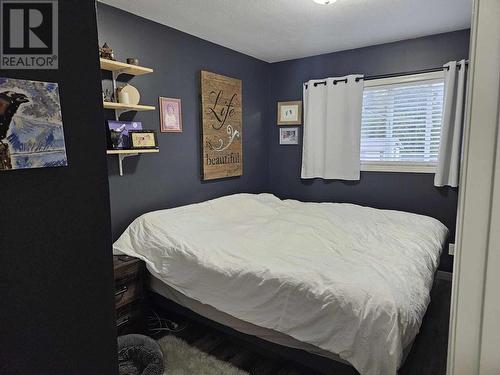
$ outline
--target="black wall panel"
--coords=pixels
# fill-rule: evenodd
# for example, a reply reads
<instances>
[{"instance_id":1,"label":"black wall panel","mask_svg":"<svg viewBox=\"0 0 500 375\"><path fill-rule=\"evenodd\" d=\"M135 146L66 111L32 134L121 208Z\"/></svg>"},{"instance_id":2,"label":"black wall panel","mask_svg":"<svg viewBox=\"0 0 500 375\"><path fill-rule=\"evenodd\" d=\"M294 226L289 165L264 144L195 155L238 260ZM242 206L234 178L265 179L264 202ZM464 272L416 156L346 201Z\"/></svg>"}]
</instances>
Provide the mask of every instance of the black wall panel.
<instances>
[{"instance_id":1,"label":"black wall panel","mask_svg":"<svg viewBox=\"0 0 500 375\"><path fill-rule=\"evenodd\" d=\"M0 174L0 375L62 375L117 374L114 318L114 292L112 268L109 199L105 150L105 132L101 125L103 116L98 58L95 2L90 0L59 0L59 70L2 70L0 76L54 82L59 84L68 161L69 167L7 171Z\"/></svg>"}]
</instances>

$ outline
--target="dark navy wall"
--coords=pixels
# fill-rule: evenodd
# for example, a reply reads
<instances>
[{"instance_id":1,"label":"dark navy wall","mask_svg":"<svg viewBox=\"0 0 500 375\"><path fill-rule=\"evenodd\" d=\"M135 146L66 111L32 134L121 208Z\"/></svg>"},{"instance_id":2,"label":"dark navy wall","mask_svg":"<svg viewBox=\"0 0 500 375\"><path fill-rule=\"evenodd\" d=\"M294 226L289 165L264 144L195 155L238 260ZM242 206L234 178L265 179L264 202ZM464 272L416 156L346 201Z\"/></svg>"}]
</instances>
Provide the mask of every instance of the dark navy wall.
<instances>
[{"instance_id":1,"label":"dark navy wall","mask_svg":"<svg viewBox=\"0 0 500 375\"><path fill-rule=\"evenodd\" d=\"M278 142L278 126L276 126L276 101L302 100L302 83L311 79L345 75L352 73L360 73L371 75L410 71L438 67L451 60L457 60L468 57L469 30L450 33L322 55L272 64L270 68L271 84L269 104L273 107L273 121L269 141L269 172L270 186L273 193L282 198L292 198L308 201L322 201L347 202L381 208L402 210L432 216L443 222L451 231L454 237L458 189L433 187L433 174L362 172L360 182L327 181L319 179L313 180L300 180L302 146L280 146ZM452 258L444 253L441 260L441 270L452 270Z\"/></svg>"},{"instance_id":2,"label":"dark navy wall","mask_svg":"<svg viewBox=\"0 0 500 375\"><path fill-rule=\"evenodd\" d=\"M324 201L349 202L381 208L404 210L432 216L442 221L454 236L458 191L454 189L434 187L432 174L362 172L360 182L300 180L301 146L279 146L278 141L278 127L276 123L276 101L302 99L302 83L310 79L353 73L369 75L409 71L437 67L450 60L468 57L469 34L468 30L449 33L278 63L269 64L109 6L98 4L99 43L109 42L120 61L130 57L138 57L142 65L155 68L154 74L132 78L131 83L141 91L141 103L158 105L158 96L181 98L184 130L182 134L158 133L161 153L125 159L124 163L125 177L119 177L116 157L108 157L113 236L115 240L133 219L144 212L187 204L237 192L271 192L282 198L294 198L306 201ZM243 129L244 169L242 177L202 183L200 176L200 129L199 72L203 69L241 79L243 83ZM145 128L159 130L159 113L155 111L137 113L132 117L142 122ZM452 270L452 258L444 254L442 260L441 269ZM112 118L114 113L108 112L106 118ZM122 119L132 119L131 115L125 115Z\"/></svg>"},{"instance_id":3,"label":"dark navy wall","mask_svg":"<svg viewBox=\"0 0 500 375\"><path fill-rule=\"evenodd\" d=\"M158 133L160 153L129 158L124 161L124 177L119 177L116 157L108 156L108 162L113 234L116 239L133 219L144 212L206 200L211 198L238 192L261 192L267 190L267 169L268 157L267 130L271 121L267 118L269 85L268 80L268 64L250 57L106 5L98 3L99 40L101 45L106 41L114 50L118 59L123 61L128 57L140 58L140 64L155 69L153 74L133 78L130 83L140 90L142 103L158 106L158 96L180 98L182 102L183 132L179 134L171 133ZM200 86L199 77L202 69L240 79L243 83L243 177L207 182L202 182L200 178ZM143 122L143 128L159 130L159 115L158 111L136 113L134 119ZM112 118L113 113L107 113L107 118Z\"/></svg>"}]
</instances>

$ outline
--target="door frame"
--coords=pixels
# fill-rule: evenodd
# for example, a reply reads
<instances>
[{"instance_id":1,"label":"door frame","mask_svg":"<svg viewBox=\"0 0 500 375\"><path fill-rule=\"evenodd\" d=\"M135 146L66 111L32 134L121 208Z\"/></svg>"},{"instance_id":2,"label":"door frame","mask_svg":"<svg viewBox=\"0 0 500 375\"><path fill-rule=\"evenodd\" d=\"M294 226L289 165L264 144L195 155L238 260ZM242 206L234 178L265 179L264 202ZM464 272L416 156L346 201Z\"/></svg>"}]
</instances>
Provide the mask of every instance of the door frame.
<instances>
[{"instance_id":1,"label":"door frame","mask_svg":"<svg viewBox=\"0 0 500 375\"><path fill-rule=\"evenodd\" d=\"M500 309L497 286L500 286L500 233L500 157L497 153L497 148L500 152L498 137L500 88L500 0L474 0L471 33L470 61L464 135L464 152L461 173L457 223L456 252L453 279L447 375L467 375L500 374L500 362L498 350L500 346L500 332L498 320Z\"/></svg>"}]
</instances>

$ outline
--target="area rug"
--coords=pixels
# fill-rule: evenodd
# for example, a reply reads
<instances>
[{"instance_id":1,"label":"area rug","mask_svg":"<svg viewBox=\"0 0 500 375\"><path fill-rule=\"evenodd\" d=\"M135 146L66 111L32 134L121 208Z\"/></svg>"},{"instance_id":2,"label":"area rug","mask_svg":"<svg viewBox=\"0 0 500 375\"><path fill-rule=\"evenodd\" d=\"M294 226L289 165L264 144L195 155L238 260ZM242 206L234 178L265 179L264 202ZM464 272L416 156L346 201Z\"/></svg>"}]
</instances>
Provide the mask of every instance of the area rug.
<instances>
[{"instance_id":1,"label":"area rug","mask_svg":"<svg viewBox=\"0 0 500 375\"><path fill-rule=\"evenodd\" d=\"M158 341L164 354L165 360L165 375L249 375L247 372L240 370L228 363L219 360L195 348L190 346L182 340L174 336L165 336Z\"/></svg>"}]
</instances>

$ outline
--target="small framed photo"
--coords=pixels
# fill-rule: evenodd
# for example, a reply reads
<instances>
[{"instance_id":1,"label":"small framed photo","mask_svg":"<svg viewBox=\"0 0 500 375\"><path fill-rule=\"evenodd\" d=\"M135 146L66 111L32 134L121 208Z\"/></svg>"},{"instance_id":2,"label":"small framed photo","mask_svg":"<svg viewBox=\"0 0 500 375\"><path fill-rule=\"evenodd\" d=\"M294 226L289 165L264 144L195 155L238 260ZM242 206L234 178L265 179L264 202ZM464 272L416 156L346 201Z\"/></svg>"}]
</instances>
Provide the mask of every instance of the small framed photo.
<instances>
[{"instance_id":1,"label":"small framed photo","mask_svg":"<svg viewBox=\"0 0 500 375\"><path fill-rule=\"evenodd\" d=\"M109 134L108 142L108 146L112 149L126 149L130 148L130 139L129 132L137 130L142 130L142 123L137 121L132 122L128 121L123 121L107 120L108 128L108 136Z\"/></svg>"},{"instance_id":2,"label":"small framed photo","mask_svg":"<svg viewBox=\"0 0 500 375\"><path fill-rule=\"evenodd\" d=\"M296 127L292 128L280 128L279 135L279 144L282 145L295 145L299 144L299 129Z\"/></svg>"},{"instance_id":3,"label":"small framed photo","mask_svg":"<svg viewBox=\"0 0 500 375\"><path fill-rule=\"evenodd\" d=\"M157 140L157 136L155 131L147 130L143 130L139 131L129 131L130 140L130 144L132 149L154 149L158 148Z\"/></svg>"},{"instance_id":4,"label":"small framed photo","mask_svg":"<svg viewBox=\"0 0 500 375\"><path fill-rule=\"evenodd\" d=\"M278 102L278 111L277 115L278 121L278 125L302 125L302 101L289 101L287 102Z\"/></svg>"},{"instance_id":5,"label":"small framed photo","mask_svg":"<svg viewBox=\"0 0 500 375\"><path fill-rule=\"evenodd\" d=\"M181 103L180 99L160 97L159 99L160 113L160 128L161 132L182 132L182 122Z\"/></svg>"}]
</instances>

